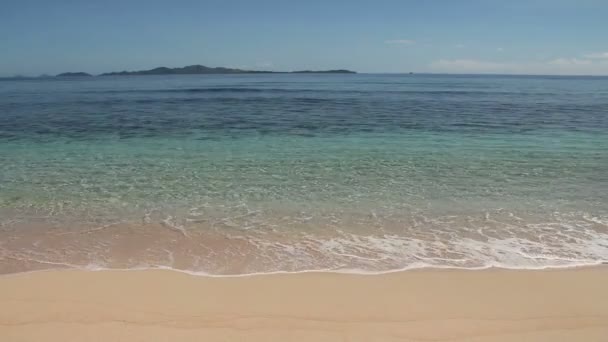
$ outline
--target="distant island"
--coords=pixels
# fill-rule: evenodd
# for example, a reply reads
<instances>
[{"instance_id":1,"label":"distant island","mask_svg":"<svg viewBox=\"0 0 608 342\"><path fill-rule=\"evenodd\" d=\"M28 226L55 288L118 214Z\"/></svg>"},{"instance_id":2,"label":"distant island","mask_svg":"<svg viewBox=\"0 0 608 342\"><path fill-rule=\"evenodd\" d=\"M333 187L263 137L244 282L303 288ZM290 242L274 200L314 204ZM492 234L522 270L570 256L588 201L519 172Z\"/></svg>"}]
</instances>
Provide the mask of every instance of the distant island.
<instances>
[{"instance_id":1,"label":"distant island","mask_svg":"<svg viewBox=\"0 0 608 342\"><path fill-rule=\"evenodd\" d=\"M322 74L357 74L353 71L344 69L324 70L317 71L313 70L287 71L271 71L245 70L236 68L216 67L209 67L201 65L191 65L186 67L177 68L159 67L148 70L112 72L104 73L96 76L122 76L143 75L175 75L198 74L313 74L317 73ZM50 76L45 74L38 76L24 76L18 75L10 77L0 77L0 80L38 79L58 77L56 78L96 77L94 75L84 72L64 72L54 76Z\"/></svg>"},{"instance_id":2,"label":"distant island","mask_svg":"<svg viewBox=\"0 0 608 342\"><path fill-rule=\"evenodd\" d=\"M149 70L131 71L111 72L102 74L99 76L118 76L141 75L172 75L195 74L259 74L282 73L326 73L349 74L354 74L357 72L343 69L334 70L312 71L308 70L287 72L267 71L241 70L243 69L219 67L209 67L201 65L193 65L180 68L157 67Z\"/></svg>"},{"instance_id":3,"label":"distant island","mask_svg":"<svg viewBox=\"0 0 608 342\"><path fill-rule=\"evenodd\" d=\"M62 73L55 76L57 77L92 77L92 75L84 72L66 72L64 73Z\"/></svg>"}]
</instances>

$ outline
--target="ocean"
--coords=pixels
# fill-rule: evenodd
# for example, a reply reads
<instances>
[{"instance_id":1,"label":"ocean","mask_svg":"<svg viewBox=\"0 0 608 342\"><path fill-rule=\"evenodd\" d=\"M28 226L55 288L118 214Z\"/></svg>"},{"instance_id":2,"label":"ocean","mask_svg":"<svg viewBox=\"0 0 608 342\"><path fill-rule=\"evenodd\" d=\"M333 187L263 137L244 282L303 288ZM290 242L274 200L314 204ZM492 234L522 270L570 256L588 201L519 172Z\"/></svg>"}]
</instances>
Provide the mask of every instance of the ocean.
<instances>
[{"instance_id":1,"label":"ocean","mask_svg":"<svg viewBox=\"0 0 608 342\"><path fill-rule=\"evenodd\" d=\"M591 265L608 262L608 77L506 76L483 75L260 74L248 75L112 76L14 80L0 80L0 274L55 268L115 269L170 268L199 274L230 275L279 272L322 271L374 273L428 267L479 269L493 267L521 269Z\"/></svg>"}]
</instances>

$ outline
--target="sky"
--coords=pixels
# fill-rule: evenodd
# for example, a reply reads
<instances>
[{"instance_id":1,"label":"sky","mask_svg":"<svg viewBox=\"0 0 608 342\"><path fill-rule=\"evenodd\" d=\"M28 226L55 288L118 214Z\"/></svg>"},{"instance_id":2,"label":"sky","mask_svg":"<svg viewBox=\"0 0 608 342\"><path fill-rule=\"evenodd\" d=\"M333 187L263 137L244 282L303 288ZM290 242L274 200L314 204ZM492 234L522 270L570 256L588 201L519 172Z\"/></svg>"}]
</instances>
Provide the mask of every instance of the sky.
<instances>
[{"instance_id":1,"label":"sky","mask_svg":"<svg viewBox=\"0 0 608 342\"><path fill-rule=\"evenodd\" d=\"M0 76L53 74L82 71L94 74L113 71L147 69L159 66L178 67L195 64L278 71L345 68L361 72L403 72L608 75L608 0L359 0L223 0L175 1L99 0L95 1L39 0L0 0Z\"/></svg>"}]
</instances>

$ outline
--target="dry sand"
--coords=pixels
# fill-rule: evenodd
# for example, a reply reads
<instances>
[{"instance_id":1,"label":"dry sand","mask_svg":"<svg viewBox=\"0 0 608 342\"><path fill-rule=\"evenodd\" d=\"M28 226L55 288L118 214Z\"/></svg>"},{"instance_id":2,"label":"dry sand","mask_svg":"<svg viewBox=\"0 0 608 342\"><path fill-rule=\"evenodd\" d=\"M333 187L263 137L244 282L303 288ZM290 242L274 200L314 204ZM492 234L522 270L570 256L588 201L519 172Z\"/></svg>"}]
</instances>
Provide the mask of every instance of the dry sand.
<instances>
[{"instance_id":1,"label":"dry sand","mask_svg":"<svg viewBox=\"0 0 608 342\"><path fill-rule=\"evenodd\" d=\"M544 271L515 271L497 270L475 271L439 270L412 271L372 276L320 273L220 278L199 277L171 271L46 271L0 277L0 341L46 341L50 342L89 341L429 341L608 341L608 267Z\"/></svg>"}]
</instances>

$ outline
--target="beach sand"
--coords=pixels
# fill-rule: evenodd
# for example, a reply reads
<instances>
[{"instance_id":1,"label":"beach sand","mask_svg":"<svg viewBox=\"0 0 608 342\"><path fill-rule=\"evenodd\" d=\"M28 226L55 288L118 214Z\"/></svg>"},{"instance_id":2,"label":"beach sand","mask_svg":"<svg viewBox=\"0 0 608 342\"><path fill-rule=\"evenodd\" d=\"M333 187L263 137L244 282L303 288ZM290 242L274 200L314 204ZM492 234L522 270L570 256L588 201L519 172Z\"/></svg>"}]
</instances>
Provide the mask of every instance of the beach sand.
<instances>
[{"instance_id":1,"label":"beach sand","mask_svg":"<svg viewBox=\"0 0 608 342\"><path fill-rule=\"evenodd\" d=\"M406 341L608 341L608 267L536 271L485 270L481 271L447 270L418 270L379 275L365 275L318 273L285 274L222 278L203 277L167 270L123 271L46 271L0 276L0 341L62 341Z\"/></svg>"}]
</instances>

